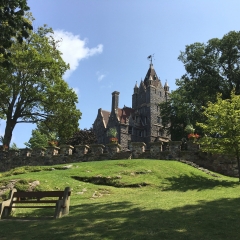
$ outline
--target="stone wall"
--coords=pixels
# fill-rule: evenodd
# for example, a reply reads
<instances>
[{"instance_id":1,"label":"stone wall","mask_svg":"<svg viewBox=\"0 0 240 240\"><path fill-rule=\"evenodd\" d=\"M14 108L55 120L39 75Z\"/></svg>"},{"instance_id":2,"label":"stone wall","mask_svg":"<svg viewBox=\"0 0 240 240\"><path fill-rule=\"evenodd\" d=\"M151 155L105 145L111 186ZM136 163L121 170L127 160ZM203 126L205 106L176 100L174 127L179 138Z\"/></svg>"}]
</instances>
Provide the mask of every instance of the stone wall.
<instances>
[{"instance_id":1,"label":"stone wall","mask_svg":"<svg viewBox=\"0 0 240 240\"><path fill-rule=\"evenodd\" d=\"M146 144L142 142L132 142L130 145L130 150L125 151L121 151L121 146L118 144L108 144L105 146L101 144L87 145L79 145L74 147L67 145L62 146L59 148L50 147L46 149L25 149L5 151L0 150L0 173L17 167L24 166L49 166L58 164L62 164L78 162L124 159L148 159L171 160L184 160L193 162L204 168L229 176L237 177L238 175L237 162L235 158L231 156L209 154L202 152L198 144L188 143L187 150L181 151L181 142L177 141L171 141L169 145L168 151L163 151L162 144L161 142L155 142L150 144L149 149L146 149Z\"/></svg>"}]
</instances>

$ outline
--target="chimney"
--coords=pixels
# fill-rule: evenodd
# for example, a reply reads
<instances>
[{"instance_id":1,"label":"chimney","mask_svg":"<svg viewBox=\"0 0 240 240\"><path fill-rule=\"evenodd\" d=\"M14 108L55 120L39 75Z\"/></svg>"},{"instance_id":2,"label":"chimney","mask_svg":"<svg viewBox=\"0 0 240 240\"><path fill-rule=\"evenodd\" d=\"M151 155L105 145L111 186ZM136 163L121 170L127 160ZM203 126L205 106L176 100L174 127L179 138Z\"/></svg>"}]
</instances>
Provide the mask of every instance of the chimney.
<instances>
[{"instance_id":1,"label":"chimney","mask_svg":"<svg viewBox=\"0 0 240 240\"><path fill-rule=\"evenodd\" d=\"M119 92L115 91L112 93L112 113L115 112L113 113L117 113L118 109L119 99Z\"/></svg>"}]
</instances>

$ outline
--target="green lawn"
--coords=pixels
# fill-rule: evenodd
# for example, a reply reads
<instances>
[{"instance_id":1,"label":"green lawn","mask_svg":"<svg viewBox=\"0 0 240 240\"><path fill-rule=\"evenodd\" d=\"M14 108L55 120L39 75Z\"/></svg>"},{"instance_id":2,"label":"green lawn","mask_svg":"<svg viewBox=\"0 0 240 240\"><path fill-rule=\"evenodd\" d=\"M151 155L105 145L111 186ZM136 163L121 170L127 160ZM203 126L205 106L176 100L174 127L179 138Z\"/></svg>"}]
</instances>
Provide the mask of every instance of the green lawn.
<instances>
[{"instance_id":1,"label":"green lawn","mask_svg":"<svg viewBox=\"0 0 240 240\"><path fill-rule=\"evenodd\" d=\"M54 209L17 209L11 218L0 220L0 240L17 239L115 239L200 239L208 240L223 239L240 239L238 215L240 215L240 186L238 179L223 176L213 177L192 167L176 161L152 160L117 160L115 161L106 161L74 163L71 169L63 170L61 166L46 167L28 167L15 169L9 172L0 174L0 187L11 179L23 179L17 187L21 189L26 189L29 181L40 180L39 190L54 190L63 189L67 186L72 187L70 214L60 219L54 220L49 217L53 215Z\"/></svg>"}]
</instances>

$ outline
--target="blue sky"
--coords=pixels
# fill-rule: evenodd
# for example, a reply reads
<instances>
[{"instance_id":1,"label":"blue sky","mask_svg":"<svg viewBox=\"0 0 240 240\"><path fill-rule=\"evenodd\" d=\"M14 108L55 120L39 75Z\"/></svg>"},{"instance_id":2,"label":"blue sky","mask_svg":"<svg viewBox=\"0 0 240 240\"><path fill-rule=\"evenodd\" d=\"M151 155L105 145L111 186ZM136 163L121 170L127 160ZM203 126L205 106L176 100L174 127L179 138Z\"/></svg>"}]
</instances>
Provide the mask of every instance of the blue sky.
<instances>
[{"instance_id":1,"label":"blue sky","mask_svg":"<svg viewBox=\"0 0 240 240\"><path fill-rule=\"evenodd\" d=\"M82 113L82 118L79 122L81 129L91 127L97 115L98 109L111 110L111 92L120 91L119 107L127 106L131 107L131 100L134 84L144 78L149 66L148 56L154 53L154 67L163 84L167 80L171 90L176 89L175 79L180 78L185 72L183 64L177 60L180 51L184 51L186 45L196 42L206 42L213 37L221 38L231 30L240 31L240 0L234 0L125 0L50 0L46 1L40 0L28 0L28 4L35 19L34 28L46 24L54 29L56 38L62 38L60 49L63 53L63 59L70 64L71 70L66 73L64 78L78 95L79 102L77 106ZM18 124L14 130L12 142L16 143L18 147L25 147L24 142L28 141L31 135L31 131L36 126L32 124ZM5 123L1 120L0 135L4 134Z\"/></svg>"}]
</instances>

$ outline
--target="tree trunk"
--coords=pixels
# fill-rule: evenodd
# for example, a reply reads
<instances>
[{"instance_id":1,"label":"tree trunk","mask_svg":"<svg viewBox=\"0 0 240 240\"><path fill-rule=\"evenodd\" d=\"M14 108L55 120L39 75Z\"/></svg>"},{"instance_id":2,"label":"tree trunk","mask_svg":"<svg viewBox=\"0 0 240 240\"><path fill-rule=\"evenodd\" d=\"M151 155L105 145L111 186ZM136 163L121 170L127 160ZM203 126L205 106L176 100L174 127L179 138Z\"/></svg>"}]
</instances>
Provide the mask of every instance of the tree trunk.
<instances>
[{"instance_id":1,"label":"tree trunk","mask_svg":"<svg viewBox=\"0 0 240 240\"><path fill-rule=\"evenodd\" d=\"M9 150L9 146L12 138L12 133L14 128L16 124L16 122L11 119L7 119L6 124L4 137L3 141L3 145L5 145Z\"/></svg>"}]
</instances>

